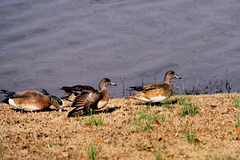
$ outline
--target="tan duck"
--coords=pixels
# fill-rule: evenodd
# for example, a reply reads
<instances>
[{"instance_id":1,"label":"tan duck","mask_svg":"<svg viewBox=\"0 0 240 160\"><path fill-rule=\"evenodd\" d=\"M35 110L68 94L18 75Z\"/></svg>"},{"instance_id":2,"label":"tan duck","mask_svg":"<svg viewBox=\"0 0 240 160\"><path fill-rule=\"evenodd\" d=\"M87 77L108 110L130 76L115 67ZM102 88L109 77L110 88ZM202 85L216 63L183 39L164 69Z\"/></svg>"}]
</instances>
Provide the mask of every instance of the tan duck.
<instances>
[{"instance_id":1,"label":"tan duck","mask_svg":"<svg viewBox=\"0 0 240 160\"><path fill-rule=\"evenodd\" d=\"M98 91L92 88L91 90L87 90L81 91L81 92L75 99L72 105L72 107L77 107L70 112L69 111L68 117L74 117L82 115L82 111L87 112L91 109L95 110L98 109L102 108L107 105L110 95L106 87L108 85L116 86L118 84L111 82L111 80L107 78L104 78L104 79L100 81L99 86L100 91ZM73 89L72 91L74 92Z\"/></svg>"},{"instance_id":2,"label":"tan duck","mask_svg":"<svg viewBox=\"0 0 240 160\"><path fill-rule=\"evenodd\" d=\"M35 90L28 90L16 92L13 92L5 90L1 90L0 93L4 93L7 98L2 101L4 103L6 103L12 106L17 109L21 109L21 111L25 110L26 111L33 111L44 110L48 108L52 105L56 107L61 112L62 112L63 102L61 99L55 96L49 95L44 89L43 91L45 94Z\"/></svg>"},{"instance_id":3,"label":"tan duck","mask_svg":"<svg viewBox=\"0 0 240 160\"><path fill-rule=\"evenodd\" d=\"M133 98L149 102L159 102L163 101L167 99L172 95L173 89L171 83L170 85L170 80L174 78L181 79L181 77L178 77L176 73L174 71L170 70L165 74L164 81L163 83L155 83L147 85L131 87L129 87L133 89L131 90L135 90L139 92L133 93L135 94L131 97Z\"/></svg>"}]
</instances>

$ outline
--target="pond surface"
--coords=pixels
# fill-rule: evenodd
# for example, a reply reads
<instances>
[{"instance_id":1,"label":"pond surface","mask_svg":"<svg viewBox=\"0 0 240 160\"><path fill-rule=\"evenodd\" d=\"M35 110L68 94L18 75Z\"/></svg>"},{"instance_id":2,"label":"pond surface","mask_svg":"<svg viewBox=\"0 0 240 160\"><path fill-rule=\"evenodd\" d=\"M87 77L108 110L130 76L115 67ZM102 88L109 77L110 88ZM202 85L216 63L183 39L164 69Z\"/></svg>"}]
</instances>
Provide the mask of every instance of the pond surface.
<instances>
[{"instance_id":1,"label":"pond surface","mask_svg":"<svg viewBox=\"0 0 240 160\"><path fill-rule=\"evenodd\" d=\"M230 81L235 89L240 88L240 0L234 0L163 0L159 1L147 0L101 0L97 1L69 0L50 1L46 0L37 1L33 0L1 0L0 5L0 89L19 90L44 88L54 95L60 96L64 93L58 89L65 85L87 84L96 87L102 78L107 77L119 85L115 87L108 87L111 93L111 97L122 97L123 91L122 81L124 80L125 89L131 86L163 81L163 77L168 70L174 70L184 79L171 81L177 86L191 89L197 82L203 85L208 84L210 80L217 81Z\"/></svg>"}]
</instances>

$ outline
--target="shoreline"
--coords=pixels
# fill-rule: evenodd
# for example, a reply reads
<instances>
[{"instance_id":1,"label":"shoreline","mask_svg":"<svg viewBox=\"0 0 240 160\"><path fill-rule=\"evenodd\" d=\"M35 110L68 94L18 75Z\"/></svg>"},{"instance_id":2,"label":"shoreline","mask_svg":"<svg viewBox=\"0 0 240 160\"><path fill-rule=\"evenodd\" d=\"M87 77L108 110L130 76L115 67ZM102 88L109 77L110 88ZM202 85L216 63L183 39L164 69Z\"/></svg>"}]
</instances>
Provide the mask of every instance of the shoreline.
<instances>
[{"instance_id":1,"label":"shoreline","mask_svg":"<svg viewBox=\"0 0 240 160\"><path fill-rule=\"evenodd\" d=\"M149 105L133 99L122 98L110 99L107 110L92 115L73 118L67 118L67 114L74 108L69 107L65 108L63 113L60 113L52 107L50 111L40 112L26 112L22 114L11 109L5 104L0 104L0 115L1 119L0 132L1 147L0 156L3 159L69 159L88 159L87 150L92 145L96 147L96 159L157 159L157 157L164 159L215 159L213 158L225 159L229 158L238 159L240 154L239 148L240 138L240 131L238 131L240 114L240 107L236 108L239 103L240 97L239 93L225 94L197 95L191 95L173 96L168 99L167 102L160 105ZM198 113L183 115L183 108L196 106ZM91 122L94 118L95 122ZM102 124L98 121L102 120ZM186 134L193 138L189 138ZM145 118L140 117L145 116Z\"/></svg>"}]
</instances>

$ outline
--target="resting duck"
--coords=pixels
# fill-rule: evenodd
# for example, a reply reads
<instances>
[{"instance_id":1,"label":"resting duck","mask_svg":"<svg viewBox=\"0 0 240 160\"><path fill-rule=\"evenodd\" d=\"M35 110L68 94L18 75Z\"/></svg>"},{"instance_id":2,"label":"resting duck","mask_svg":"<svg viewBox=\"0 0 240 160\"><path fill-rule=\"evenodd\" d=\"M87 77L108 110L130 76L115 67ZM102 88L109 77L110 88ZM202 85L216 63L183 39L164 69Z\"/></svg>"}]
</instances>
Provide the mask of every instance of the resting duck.
<instances>
[{"instance_id":1,"label":"resting duck","mask_svg":"<svg viewBox=\"0 0 240 160\"><path fill-rule=\"evenodd\" d=\"M82 113L82 111L87 112L91 109L90 108L94 110L102 108L107 105L110 95L106 87L108 85L116 86L118 84L111 82L111 80L107 78L105 78L99 82L99 87L100 91L97 90L92 87L86 87L90 90L83 89L82 90L80 86L76 87L73 86L73 89L70 91L74 93L74 92L78 94L73 102L72 107L76 107L70 113L69 111L68 117L73 117L80 116ZM76 89L77 88L79 89ZM82 93L79 93L80 92Z\"/></svg>"},{"instance_id":2,"label":"resting duck","mask_svg":"<svg viewBox=\"0 0 240 160\"><path fill-rule=\"evenodd\" d=\"M16 92L9 91L5 90L1 90L0 93L4 93L6 98L1 102L6 103L14 107L14 108L21 109L21 111L25 110L26 111L33 111L44 110L48 108L52 105L56 107L61 112L62 112L63 102L61 99L55 96L49 95L49 93L45 90L44 89L42 94L41 92L34 90L28 90Z\"/></svg>"},{"instance_id":3,"label":"resting duck","mask_svg":"<svg viewBox=\"0 0 240 160\"><path fill-rule=\"evenodd\" d=\"M176 73L174 71L170 70L165 75L164 79L164 83L155 83L147 85L130 87L133 91L134 90L138 91L131 97L133 98L149 102L159 102L163 101L167 99L172 95L173 89L171 83L170 85L170 80L174 78L181 79L181 77L178 77Z\"/></svg>"}]
</instances>

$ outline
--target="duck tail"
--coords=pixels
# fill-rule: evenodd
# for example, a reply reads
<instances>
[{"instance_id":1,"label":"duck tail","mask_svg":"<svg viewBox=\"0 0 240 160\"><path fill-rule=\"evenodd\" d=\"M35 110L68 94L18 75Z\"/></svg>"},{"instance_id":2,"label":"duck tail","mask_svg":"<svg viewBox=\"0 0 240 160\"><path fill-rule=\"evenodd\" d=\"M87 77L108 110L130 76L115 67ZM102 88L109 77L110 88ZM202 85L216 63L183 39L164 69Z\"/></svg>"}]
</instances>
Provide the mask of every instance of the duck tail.
<instances>
[{"instance_id":1,"label":"duck tail","mask_svg":"<svg viewBox=\"0 0 240 160\"><path fill-rule=\"evenodd\" d=\"M135 91L133 90L138 91L143 91L143 86L133 86L128 88L130 88L130 91Z\"/></svg>"},{"instance_id":2,"label":"duck tail","mask_svg":"<svg viewBox=\"0 0 240 160\"><path fill-rule=\"evenodd\" d=\"M4 90L0 90L0 93L5 94L5 97L10 97L14 95L15 93L15 92Z\"/></svg>"},{"instance_id":3,"label":"duck tail","mask_svg":"<svg viewBox=\"0 0 240 160\"><path fill-rule=\"evenodd\" d=\"M9 104L9 98L7 98L1 101L3 103Z\"/></svg>"},{"instance_id":4,"label":"duck tail","mask_svg":"<svg viewBox=\"0 0 240 160\"><path fill-rule=\"evenodd\" d=\"M44 89L43 88L41 92L45 95L49 95L47 96L51 95Z\"/></svg>"},{"instance_id":5,"label":"duck tail","mask_svg":"<svg viewBox=\"0 0 240 160\"><path fill-rule=\"evenodd\" d=\"M72 87L62 86L64 87L60 88L60 90L64 90L66 92L70 92L72 89Z\"/></svg>"}]
</instances>

